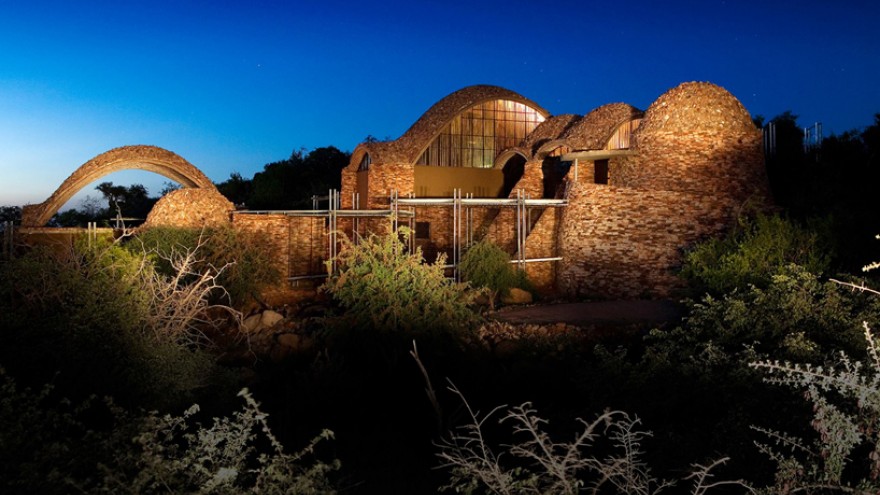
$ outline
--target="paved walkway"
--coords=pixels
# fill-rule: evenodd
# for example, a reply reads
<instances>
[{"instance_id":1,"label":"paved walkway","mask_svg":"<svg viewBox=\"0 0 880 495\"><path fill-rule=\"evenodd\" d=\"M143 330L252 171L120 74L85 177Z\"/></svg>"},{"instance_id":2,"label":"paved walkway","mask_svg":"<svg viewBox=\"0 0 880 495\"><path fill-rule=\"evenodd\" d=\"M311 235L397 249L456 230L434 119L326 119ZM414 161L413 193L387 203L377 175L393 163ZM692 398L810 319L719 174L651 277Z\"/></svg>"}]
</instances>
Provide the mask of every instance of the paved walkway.
<instances>
[{"instance_id":1,"label":"paved walkway","mask_svg":"<svg viewBox=\"0 0 880 495\"><path fill-rule=\"evenodd\" d=\"M639 324L659 324L677 320L683 316L683 308L675 302L663 300L623 300L621 301L607 301L566 303L526 306L511 306L505 307L494 313L493 317L498 320L521 324L544 324L561 322L578 326L593 326L597 324L613 326Z\"/></svg>"}]
</instances>

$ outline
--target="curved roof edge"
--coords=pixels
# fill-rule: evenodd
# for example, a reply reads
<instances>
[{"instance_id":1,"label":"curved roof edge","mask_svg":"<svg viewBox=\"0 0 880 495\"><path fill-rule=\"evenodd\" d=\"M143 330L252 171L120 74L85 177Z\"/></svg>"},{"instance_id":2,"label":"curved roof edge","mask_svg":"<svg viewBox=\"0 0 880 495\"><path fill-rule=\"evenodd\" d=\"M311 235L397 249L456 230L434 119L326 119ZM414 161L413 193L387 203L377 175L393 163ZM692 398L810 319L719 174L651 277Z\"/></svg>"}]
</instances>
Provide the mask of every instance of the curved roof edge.
<instances>
[{"instance_id":1,"label":"curved roof edge","mask_svg":"<svg viewBox=\"0 0 880 495\"><path fill-rule=\"evenodd\" d=\"M449 122L462 112L478 104L492 100L509 100L524 104L538 111L543 117L548 118L550 113L535 102L513 91L498 86L486 85L476 85L463 88L448 95L429 108L401 137L394 141L396 150L402 160L413 163L417 160L422 152Z\"/></svg>"},{"instance_id":2,"label":"curved roof edge","mask_svg":"<svg viewBox=\"0 0 880 495\"><path fill-rule=\"evenodd\" d=\"M572 149L583 150L594 150L603 149L607 141L621 124L636 118L643 118L645 112L631 105L618 102L600 106L590 112L568 129L562 137Z\"/></svg>"}]
</instances>

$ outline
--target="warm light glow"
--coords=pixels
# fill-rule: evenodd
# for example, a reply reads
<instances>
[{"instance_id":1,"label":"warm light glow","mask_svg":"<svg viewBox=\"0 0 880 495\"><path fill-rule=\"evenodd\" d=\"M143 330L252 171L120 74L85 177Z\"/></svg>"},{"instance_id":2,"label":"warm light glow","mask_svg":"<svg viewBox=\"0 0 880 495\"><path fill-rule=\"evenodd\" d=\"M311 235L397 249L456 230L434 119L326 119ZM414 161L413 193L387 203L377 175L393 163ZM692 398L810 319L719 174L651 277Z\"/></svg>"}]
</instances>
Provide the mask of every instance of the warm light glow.
<instances>
[{"instance_id":1,"label":"warm light glow","mask_svg":"<svg viewBox=\"0 0 880 495\"><path fill-rule=\"evenodd\" d=\"M546 119L536 110L522 103L508 100L493 100L474 106L455 117L440 133L423 153L417 162L418 165L427 165L457 167L491 168L497 156L506 149L517 146L536 126Z\"/></svg>"},{"instance_id":2,"label":"warm light glow","mask_svg":"<svg viewBox=\"0 0 880 495\"><path fill-rule=\"evenodd\" d=\"M611 136L607 143L605 148L606 150L627 149L631 148L631 138L632 134L639 126L642 119L634 119L620 125Z\"/></svg>"}]
</instances>

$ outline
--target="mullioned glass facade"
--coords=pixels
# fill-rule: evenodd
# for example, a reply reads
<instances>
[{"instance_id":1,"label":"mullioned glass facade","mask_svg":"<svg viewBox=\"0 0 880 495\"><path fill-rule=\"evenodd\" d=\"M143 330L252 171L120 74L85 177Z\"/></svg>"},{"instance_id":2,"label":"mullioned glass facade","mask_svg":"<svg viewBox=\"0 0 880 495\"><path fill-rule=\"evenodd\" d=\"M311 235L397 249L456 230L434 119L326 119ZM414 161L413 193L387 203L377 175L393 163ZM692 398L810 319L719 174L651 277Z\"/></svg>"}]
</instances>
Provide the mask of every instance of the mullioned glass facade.
<instances>
[{"instance_id":1,"label":"mullioned glass facade","mask_svg":"<svg viewBox=\"0 0 880 495\"><path fill-rule=\"evenodd\" d=\"M416 164L423 165L457 167L492 168L495 158L504 150L518 145L544 118L537 110L519 102L507 100L494 100L472 107L458 115L443 129L422 154Z\"/></svg>"}]
</instances>

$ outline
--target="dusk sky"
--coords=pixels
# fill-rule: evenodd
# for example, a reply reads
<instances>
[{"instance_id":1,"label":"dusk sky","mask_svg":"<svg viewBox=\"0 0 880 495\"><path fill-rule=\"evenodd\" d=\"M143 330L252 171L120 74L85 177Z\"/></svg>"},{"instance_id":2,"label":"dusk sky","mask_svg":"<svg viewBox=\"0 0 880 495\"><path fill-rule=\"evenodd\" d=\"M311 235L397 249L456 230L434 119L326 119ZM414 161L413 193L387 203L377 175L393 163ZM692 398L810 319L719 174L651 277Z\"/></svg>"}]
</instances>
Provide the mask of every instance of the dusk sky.
<instances>
[{"instance_id":1,"label":"dusk sky","mask_svg":"<svg viewBox=\"0 0 880 495\"><path fill-rule=\"evenodd\" d=\"M773 116L791 109L804 127L821 120L826 135L869 125L880 110L880 1L747 0L670 2L515 1L297 2L250 0L246 2L80 1L0 0L0 206L43 202L71 172L94 156L121 145L148 144L172 150L204 171L214 181L224 181L233 171L249 178L267 163L287 158L293 150L331 145L350 152L366 136L397 138L435 102L457 89L474 84L492 84L511 89L537 102L553 114L585 113L602 104L621 101L644 109L662 93L684 81L710 81L729 89L753 115ZM166 179L146 172L114 174L102 180L143 183L156 195Z\"/></svg>"}]
</instances>

